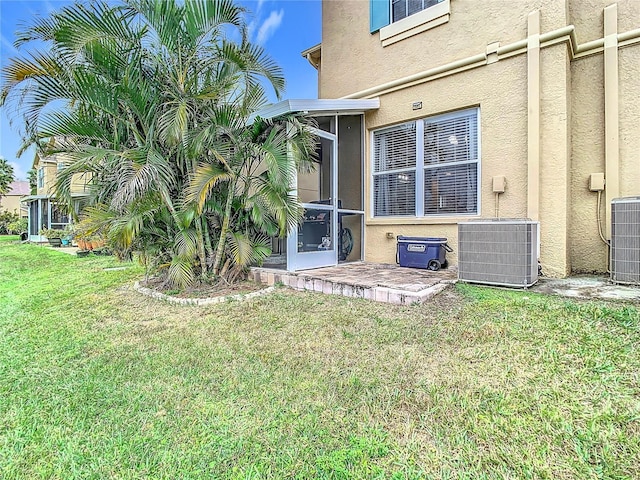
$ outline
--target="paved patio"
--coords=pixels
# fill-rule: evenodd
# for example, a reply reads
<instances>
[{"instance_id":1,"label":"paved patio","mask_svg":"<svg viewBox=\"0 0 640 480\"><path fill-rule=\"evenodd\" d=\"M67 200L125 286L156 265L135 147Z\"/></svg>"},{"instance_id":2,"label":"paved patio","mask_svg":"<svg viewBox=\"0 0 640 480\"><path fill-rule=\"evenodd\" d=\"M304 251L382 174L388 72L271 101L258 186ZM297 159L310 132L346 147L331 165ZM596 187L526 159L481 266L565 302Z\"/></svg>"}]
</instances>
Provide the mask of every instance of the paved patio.
<instances>
[{"instance_id":1,"label":"paved patio","mask_svg":"<svg viewBox=\"0 0 640 480\"><path fill-rule=\"evenodd\" d=\"M52 246L47 243L39 243L40 246L71 255L76 255L79 249L77 246L68 246L54 247Z\"/></svg>"},{"instance_id":2,"label":"paved patio","mask_svg":"<svg viewBox=\"0 0 640 480\"><path fill-rule=\"evenodd\" d=\"M303 271L293 273L271 268L253 268L250 275L254 281L269 285L281 283L297 290L306 290L352 297L359 297L381 302L403 305L424 302L457 281L457 268L451 267L435 272L427 270L400 267L396 265L361 262L354 262L337 266ZM527 290L534 292L568 297L599 300L616 300L640 303L640 286L613 284L606 275L582 275L562 279L540 278L539 282Z\"/></svg>"},{"instance_id":3,"label":"paved patio","mask_svg":"<svg viewBox=\"0 0 640 480\"><path fill-rule=\"evenodd\" d=\"M452 267L435 272L427 270L400 267L396 265L361 262L354 262L336 266L296 272L288 272L281 270L266 268L252 268L251 275L254 281L269 285L280 283L297 290L307 290L350 297L363 298L385 303L404 305L423 302L445 289L448 285L456 282L457 270Z\"/></svg>"}]
</instances>

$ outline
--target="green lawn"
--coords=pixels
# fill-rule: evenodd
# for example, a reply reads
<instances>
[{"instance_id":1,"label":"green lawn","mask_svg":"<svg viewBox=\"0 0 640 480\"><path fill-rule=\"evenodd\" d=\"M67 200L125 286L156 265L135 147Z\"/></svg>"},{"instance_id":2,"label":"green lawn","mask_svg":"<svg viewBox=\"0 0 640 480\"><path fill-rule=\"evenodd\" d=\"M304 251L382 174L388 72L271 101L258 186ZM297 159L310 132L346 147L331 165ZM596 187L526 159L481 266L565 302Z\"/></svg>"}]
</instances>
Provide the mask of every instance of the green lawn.
<instances>
[{"instance_id":1,"label":"green lawn","mask_svg":"<svg viewBox=\"0 0 640 480\"><path fill-rule=\"evenodd\" d=\"M43 247L15 244L0 238L0 479L277 478L547 478L551 479L640 478L640 317L638 308L623 304L581 303L528 293L460 286L421 306L401 307L286 290L248 301L203 307L180 307L139 296L130 286L143 272L137 267L109 271L117 263L109 257L78 258Z\"/></svg>"}]
</instances>

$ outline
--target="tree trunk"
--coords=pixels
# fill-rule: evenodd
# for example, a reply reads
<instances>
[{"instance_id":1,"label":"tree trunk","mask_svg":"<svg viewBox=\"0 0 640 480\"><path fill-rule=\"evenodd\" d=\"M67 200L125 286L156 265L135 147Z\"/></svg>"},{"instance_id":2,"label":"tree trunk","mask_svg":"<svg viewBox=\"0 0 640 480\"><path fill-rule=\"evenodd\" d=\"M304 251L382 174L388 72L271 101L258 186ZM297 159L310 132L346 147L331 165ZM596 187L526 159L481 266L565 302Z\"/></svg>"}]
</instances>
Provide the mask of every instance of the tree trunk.
<instances>
[{"instance_id":1,"label":"tree trunk","mask_svg":"<svg viewBox=\"0 0 640 480\"><path fill-rule=\"evenodd\" d=\"M208 257L213 255L213 251L214 251L211 241L209 226L207 218L203 214L203 223L205 244L205 248L206 256Z\"/></svg>"},{"instance_id":2,"label":"tree trunk","mask_svg":"<svg viewBox=\"0 0 640 480\"><path fill-rule=\"evenodd\" d=\"M223 221L217 246L213 269L213 275L218 276L226 242L226 238L229 228L232 205L237 180L234 176L229 184L228 195L226 202Z\"/></svg>"},{"instance_id":3,"label":"tree trunk","mask_svg":"<svg viewBox=\"0 0 640 480\"><path fill-rule=\"evenodd\" d=\"M205 248L205 243L204 234L203 230L202 223L204 217L203 215L195 219L196 229L198 236L197 243L198 249L198 253L201 266L201 278L205 278L207 274L207 266Z\"/></svg>"}]
</instances>

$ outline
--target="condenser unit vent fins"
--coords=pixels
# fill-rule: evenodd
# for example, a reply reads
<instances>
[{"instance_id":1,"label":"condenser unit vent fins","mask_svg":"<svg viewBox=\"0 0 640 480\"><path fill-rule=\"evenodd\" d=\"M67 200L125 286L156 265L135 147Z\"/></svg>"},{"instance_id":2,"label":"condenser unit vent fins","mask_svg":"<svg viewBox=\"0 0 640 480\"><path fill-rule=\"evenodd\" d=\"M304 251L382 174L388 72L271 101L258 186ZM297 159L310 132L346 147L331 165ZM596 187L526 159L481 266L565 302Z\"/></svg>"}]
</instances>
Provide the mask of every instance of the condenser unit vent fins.
<instances>
[{"instance_id":1,"label":"condenser unit vent fins","mask_svg":"<svg viewBox=\"0 0 640 480\"><path fill-rule=\"evenodd\" d=\"M538 258L537 239L539 226L537 222L524 219L492 219L458 223L458 261L459 277L461 281L494 285L525 288L530 286L538 281Z\"/></svg>"},{"instance_id":2,"label":"condenser unit vent fins","mask_svg":"<svg viewBox=\"0 0 640 480\"><path fill-rule=\"evenodd\" d=\"M611 219L611 255L610 262L611 280L616 283L635 284L640 284L640 197L623 198L613 199L611 205L612 212Z\"/></svg>"}]
</instances>

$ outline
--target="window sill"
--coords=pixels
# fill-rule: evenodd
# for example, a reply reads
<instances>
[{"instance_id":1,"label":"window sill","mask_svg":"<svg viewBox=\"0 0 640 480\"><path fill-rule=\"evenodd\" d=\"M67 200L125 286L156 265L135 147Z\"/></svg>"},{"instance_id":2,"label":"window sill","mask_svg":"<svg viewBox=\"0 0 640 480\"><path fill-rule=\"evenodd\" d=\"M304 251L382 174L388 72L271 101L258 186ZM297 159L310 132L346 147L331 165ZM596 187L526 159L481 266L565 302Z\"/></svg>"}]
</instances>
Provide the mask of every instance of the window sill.
<instances>
[{"instance_id":1,"label":"window sill","mask_svg":"<svg viewBox=\"0 0 640 480\"><path fill-rule=\"evenodd\" d=\"M428 8L422 11L409 16L399 21L390 24L380 29L380 39L383 47L387 46L410 37L441 25L449 21L450 13L450 0L444 0L443 2Z\"/></svg>"},{"instance_id":2,"label":"window sill","mask_svg":"<svg viewBox=\"0 0 640 480\"><path fill-rule=\"evenodd\" d=\"M420 225L443 224L455 224L462 222L481 218L480 215L463 215L453 217L449 216L435 217L396 217L374 218L368 217L366 220L366 225Z\"/></svg>"}]
</instances>

